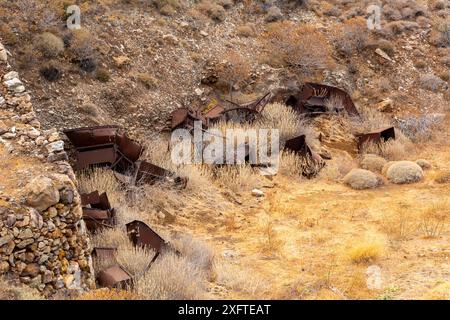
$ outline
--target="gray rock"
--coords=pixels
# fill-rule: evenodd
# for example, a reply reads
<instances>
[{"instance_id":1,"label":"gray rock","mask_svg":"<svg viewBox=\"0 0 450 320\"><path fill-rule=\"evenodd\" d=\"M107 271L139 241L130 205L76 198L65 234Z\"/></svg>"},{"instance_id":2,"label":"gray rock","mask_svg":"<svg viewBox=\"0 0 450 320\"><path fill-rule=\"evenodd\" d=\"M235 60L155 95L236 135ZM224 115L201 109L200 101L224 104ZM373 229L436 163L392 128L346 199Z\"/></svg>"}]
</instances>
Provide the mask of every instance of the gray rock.
<instances>
[{"instance_id":1,"label":"gray rock","mask_svg":"<svg viewBox=\"0 0 450 320\"><path fill-rule=\"evenodd\" d=\"M10 235L6 235L6 236L0 238L0 247L4 246L6 244L15 238L13 237L15 236Z\"/></svg>"},{"instance_id":2,"label":"gray rock","mask_svg":"<svg viewBox=\"0 0 450 320\"><path fill-rule=\"evenodd\" d=\"M64 151L64 142L60 140L48 144L47 146L46 144L46 148L49 153L55 153L60 151Z\"/></svg>"},{"instance_id":3,"label":"gray rock","mask_svg":"<svg viewBox=\"0 0 450 320\"><path fill-rule=\"evenodd\" d=\"M55 186L53 182L50 178L43 176L38 176L25 186L25 193L28 204L37 210L41 212L58 203L60 199L59 191Z\"/></svg>"}]
</instances>

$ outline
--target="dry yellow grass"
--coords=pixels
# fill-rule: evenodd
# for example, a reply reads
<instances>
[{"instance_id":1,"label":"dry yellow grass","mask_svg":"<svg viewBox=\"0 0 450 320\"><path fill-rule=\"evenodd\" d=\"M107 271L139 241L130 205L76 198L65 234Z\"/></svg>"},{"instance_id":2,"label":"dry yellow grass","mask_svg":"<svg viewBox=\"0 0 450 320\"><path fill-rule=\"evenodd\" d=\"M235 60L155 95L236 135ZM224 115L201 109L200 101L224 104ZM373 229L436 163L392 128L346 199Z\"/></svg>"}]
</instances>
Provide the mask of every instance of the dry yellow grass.
<instances>
[{"instance_id":1,"label":"dry yellow grass","mask_svg":"<svg viewBox=\"0 0 450 320\"><path fill-rule=\"evenodd\" d=\"M447 199L447 201L438 202L431 205L422 212L420 216L420 228L423 233L426 237L432 238L439 237L446 229L450 220L450 203Z\"/></svg>"},{"instance_id":2,"label":"dry yellow grass","mask_svg":"<svg viewBox=\"0 0 450 320\"><path fill-rule=\"evenodd\" d=\"M384 246L382 242L371 240L373 241L364 240L360 241L354 241L356 242L349 245L351 246L347 249L346 254L350 260L354 263L367 263L375 261L380 257L381 257L384 251Z\"/></svg>"},{"instance_id":3,"label":"dry yellow grass","mask_svg":"<svg viewBox=\"0 0 450 320\"><path fill-rule=\"evenodd\" d=\"M446 281L436 285L433 289L429 290L422 298L422 299L427 300L450 300L450 282Z\"/></svg>"}]
</instances>

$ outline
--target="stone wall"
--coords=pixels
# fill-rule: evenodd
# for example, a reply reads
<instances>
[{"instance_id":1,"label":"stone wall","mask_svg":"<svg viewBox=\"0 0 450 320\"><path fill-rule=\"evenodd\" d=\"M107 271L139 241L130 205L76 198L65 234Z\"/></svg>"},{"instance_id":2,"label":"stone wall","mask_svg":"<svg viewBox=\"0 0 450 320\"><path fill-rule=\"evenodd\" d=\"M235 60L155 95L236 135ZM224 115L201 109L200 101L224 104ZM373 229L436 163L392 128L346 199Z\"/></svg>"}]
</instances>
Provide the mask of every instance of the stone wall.
<instances>
[{"instance_id":1,"label":"stone wall","mask_svg":"<svg viewBox=\"0 0 450 320\"><path fill-rule=\"evenodd\" d=\"M12 70L7 61L7 51L0 43L0 266L0 275L8 279L19 281L37 289L47 296L63 290L86 290L95 286L90 249L90 243L82 217L80 198L76 188L77 182L64 150L64 144L56 130L42 130L32 107L31 98L18 74Z\"/></svg>"}]
</instances>

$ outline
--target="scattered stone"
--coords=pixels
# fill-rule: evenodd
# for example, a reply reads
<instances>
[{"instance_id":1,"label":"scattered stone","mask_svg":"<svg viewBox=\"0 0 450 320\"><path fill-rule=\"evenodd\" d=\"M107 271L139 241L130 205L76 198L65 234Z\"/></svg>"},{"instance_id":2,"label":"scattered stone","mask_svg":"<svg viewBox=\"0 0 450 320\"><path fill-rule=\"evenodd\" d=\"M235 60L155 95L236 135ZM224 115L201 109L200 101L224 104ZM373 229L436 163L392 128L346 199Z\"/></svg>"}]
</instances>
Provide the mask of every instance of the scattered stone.
<instances>
[{"instance_id":1,"label":"scattered stone","mask_svg":"<svg viewBox=\"0 0 450 320\"><path fill-rule=\"evenodd\" d=\"M252 196L257 197L262 197L264 196L264 192L258 189L253 189L252 192Z\"/></svg>"},{"instance_id":2,"label":"scattered stone","mask_svg":"<svg viewBox=\"0 0 450 320\"><path fill-rule=\"evenodd\" d=\"M0 237L0 247L1 247L8 243L15 238L11 235L7 235L3 237Z\"/></svg>"},{"instance_id":3,"label":"scattered stone","mask_svg":"<svg viewBox=\"0 0 450 320\"><path fill-rule=\"evenodd\" d=\"M389 98L388 98L386 99L385 99L376 105L377 110L381 112L392 112L393 110L393 100Z\"/></svg>"},{"instance_id":4,"label":"scattered stone","mask_svg":"<svg viewBox=\"0 0 450 320\"><path fill-rule=\"evenodd\" d=\"M209 35L206 31L202 30L200 31L200 35L204 36L202 37L207 37Z\"/></svg>"},{"instance_id":5,"label":"scattered stone","mask_svg":"<svg viewBox=\"0 0 450 320\"><path fill-rule=\"evenodd\" d=\"M375 188L382 184L381 179L374 173L368 170L362 169L352 169L343 179L344 183L348 185L354 189L360 190L365 189Z\"/></svg>"},{"instance_id":6,"label":"scattered stone","mask_svg":"<svg viewBox=\"0 0 450 320\"><path fill-rule=\"evenodd\" d=\"M32 264L27 264L21 275L24 276L29 276L33 278L37 276L40 272L40 270L39 265L35 263L30 263Z\"/></svg>"},{"instance_id":7,"label":"scattered stone","mask_svg":"<svg viewBox=\"0 0 450 320\"><path fill-rule=\"evenodd\" d=\"M3 274L7 273L9 271L10 267L9 263L6 261L0 261L0 275Z\"/></svg>"},{"instance_id":8,"label":"scattered stone","mask_svg":"<svg viewBox=\"0 0 450 320\"><path fill-rule=\"evenodd\" d=\"M395 61L391 59L388 54L381 49L379 48L378 47L375 51L375 53L382 57L383 58L391 62L393 62Z\"/></svg>"},{"instance_id":9,"label":"scattered stone","mask_svg":"<svg viewBox=\"0 0 450 320\"><path fill-rule=\"evenodd\" d=\"M115 65L119 68L121 68L129 64L131 60L127 56L123 55L122 56L114 57L113 59L115 63Z\"/></svg>"},{"instance_id":10,"label":"scattered stone","mask_svg":"<svg viewBox=\"0 0 450 320\"><path fill-rule=\"evenodd\" d=\"M396 184L400 184L413 183L422 180L423 176L423 171L421 167L417 164L413 162L409 161L398 161L391 165L387 170L386 175L388 179L392 182Z\"/></svg>"},{"instance_id":11,"label":"scattered stone","mask_svg":"<svg viewBox=\"0 0 450 320\"><path fill-rule=\"evenodd\" d=\"M31 129L27 132L27 136L31 138L31 139L35 139L41 135L40 131L36 130L38 129L33 128Z\"/></svg>"},{"instance_id":12,"label":"scattered stone","mask_svg":"<svg viewBox=\"0 0 450 320\"><path fill-rule=\"evenodd\" d=\"M0 62L6 63L8 59L7 51L3 45L3 44L0 43Z\"/></svg>"},{"instance_id":13,"label":"scattered stone","mask_svg":"<svg viewBox=\"0 0 450 320\"><path fill-rule=\"evenodd\" d=\"M46 144L46 148L49 153L54 153L62 151L64 151L64 142L60 140L48 144L47 146Z\"/></svg>"}]
</instances>

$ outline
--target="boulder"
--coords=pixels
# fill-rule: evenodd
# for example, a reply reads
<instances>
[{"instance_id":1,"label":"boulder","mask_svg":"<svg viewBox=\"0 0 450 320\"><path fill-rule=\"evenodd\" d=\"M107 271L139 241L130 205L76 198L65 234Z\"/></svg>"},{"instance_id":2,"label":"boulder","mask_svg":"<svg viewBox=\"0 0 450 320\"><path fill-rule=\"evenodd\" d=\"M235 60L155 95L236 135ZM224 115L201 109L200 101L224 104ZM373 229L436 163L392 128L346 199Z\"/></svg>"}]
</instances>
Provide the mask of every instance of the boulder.
<instances>
[{"instance_id":1,"label":"boulder","mask_svg":"<svg viewBox=\"0 0 450 320\"><path fill-rule=\"evenodd\" d=\"M25 193L27 204L41 212L58 203L60 199L60 195L58 190L53 182L50 178L43 176L39 176L35 178L25 186Z\"/></svg>"}]
</instances>

